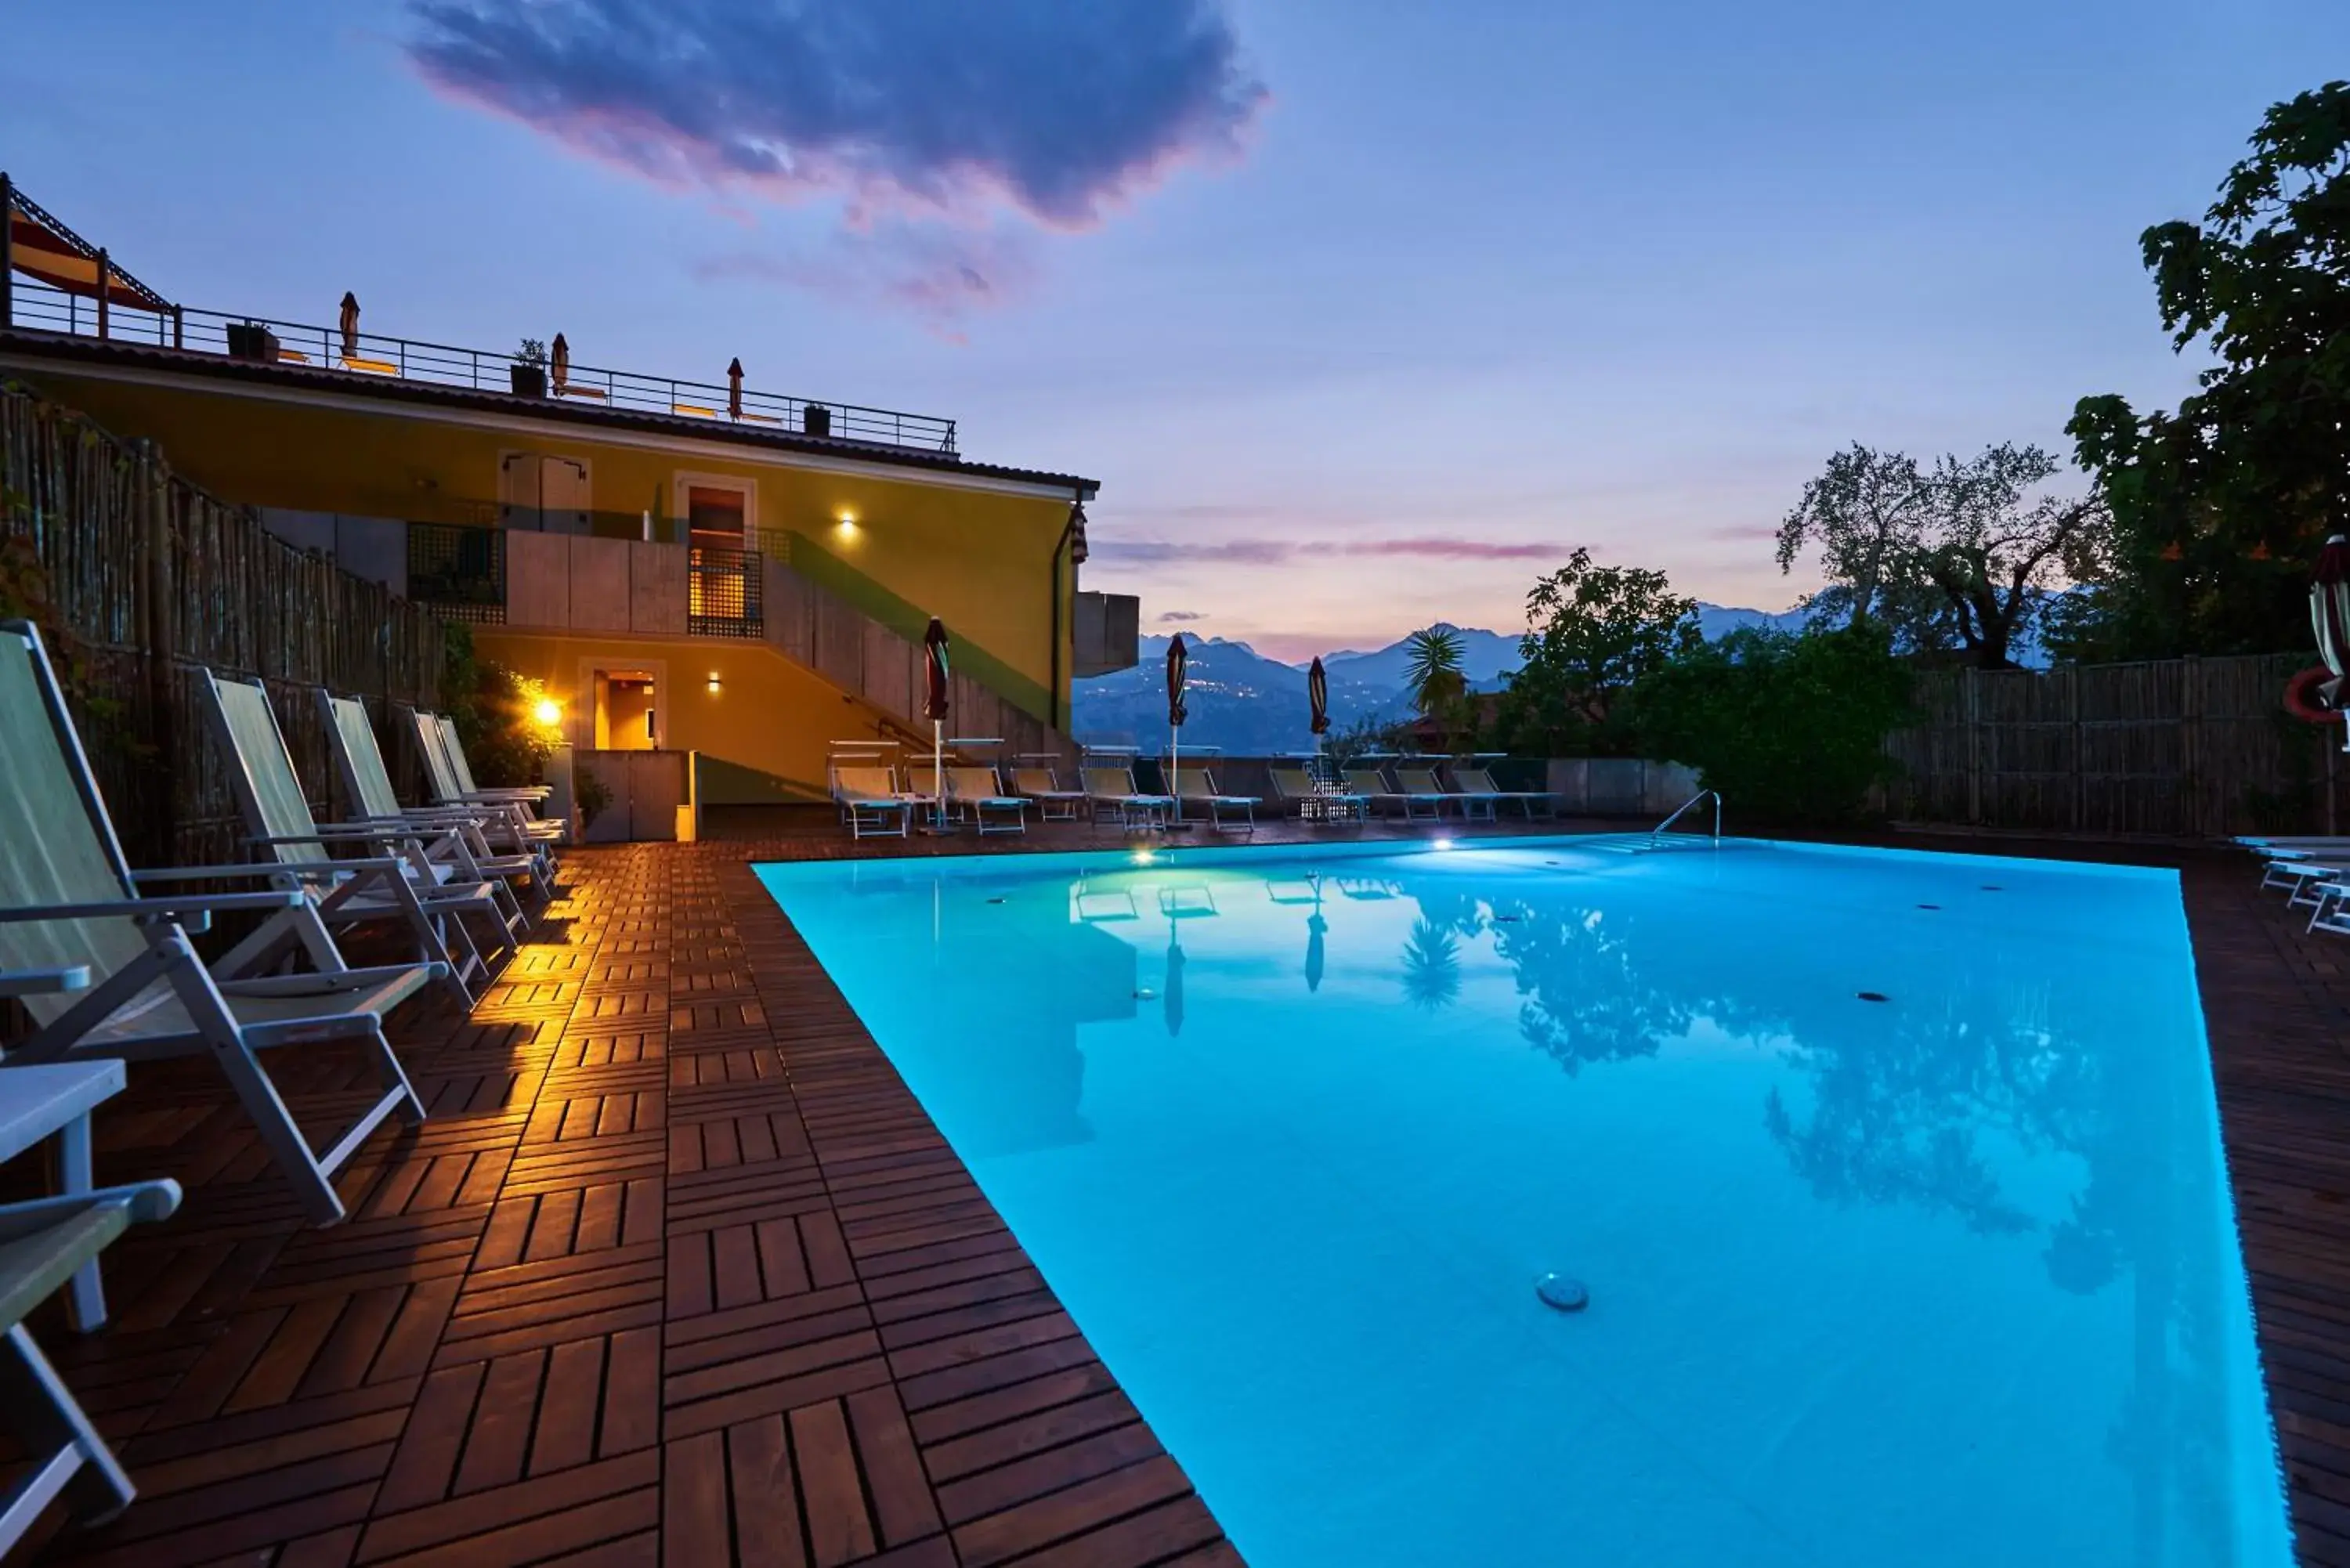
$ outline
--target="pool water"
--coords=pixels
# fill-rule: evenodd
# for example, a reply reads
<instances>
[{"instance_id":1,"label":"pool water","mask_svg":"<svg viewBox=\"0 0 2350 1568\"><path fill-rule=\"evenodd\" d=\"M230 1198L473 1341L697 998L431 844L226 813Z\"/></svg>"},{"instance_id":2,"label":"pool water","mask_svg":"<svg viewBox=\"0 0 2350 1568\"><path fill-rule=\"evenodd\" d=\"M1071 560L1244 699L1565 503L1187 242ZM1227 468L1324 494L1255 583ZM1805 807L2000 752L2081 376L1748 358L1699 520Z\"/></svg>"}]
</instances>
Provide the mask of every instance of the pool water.
<instances>
[{"instance_id":1,"label":"pool water","mask_svg":"<svg viewBox=\"0 0 2350 1568\"><path fill-rule=\"evenodd\" d=\"M1620 842L1564 839L1219 849L771 866L762 877L1245 1556L1259 1568L1383 1563L2158 1565L2287 1564L2291 1553L2177 878L2149 870L1751 843L1639 855ZM1554 1271L1586 1286L1588 1308L1562 1314L1536 1299L1535 1282Z\"/></svg>"}]
</instances>

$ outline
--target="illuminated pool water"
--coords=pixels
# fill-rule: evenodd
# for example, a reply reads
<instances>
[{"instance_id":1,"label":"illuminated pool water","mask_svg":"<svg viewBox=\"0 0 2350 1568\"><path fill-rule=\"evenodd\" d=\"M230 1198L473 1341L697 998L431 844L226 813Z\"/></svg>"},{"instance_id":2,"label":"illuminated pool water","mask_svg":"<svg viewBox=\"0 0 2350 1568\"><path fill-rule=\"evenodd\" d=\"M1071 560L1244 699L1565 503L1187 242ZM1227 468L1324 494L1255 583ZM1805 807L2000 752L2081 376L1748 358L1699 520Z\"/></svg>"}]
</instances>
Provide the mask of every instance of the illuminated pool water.
<instances>
[{"instance_id":1,"label":"illuminated pool water","mask_svg":"<svg viewBox=\"0 0 2350 1568\"><path fill-rule=\"evenodd\" d=\"M1244 1554L1260 1568L1380 1563L2158 1565L2286 1564L2291 1555L2176 877L2153 871L1747 843L1652 854L1568 839L1178 851L1140 867L1123 852L765 867L761 876ZM1565 1315L1536 1300L1534 1281L1555 1270L1588 1285L1588 1310Z\"/></svg>"}]
</instances>

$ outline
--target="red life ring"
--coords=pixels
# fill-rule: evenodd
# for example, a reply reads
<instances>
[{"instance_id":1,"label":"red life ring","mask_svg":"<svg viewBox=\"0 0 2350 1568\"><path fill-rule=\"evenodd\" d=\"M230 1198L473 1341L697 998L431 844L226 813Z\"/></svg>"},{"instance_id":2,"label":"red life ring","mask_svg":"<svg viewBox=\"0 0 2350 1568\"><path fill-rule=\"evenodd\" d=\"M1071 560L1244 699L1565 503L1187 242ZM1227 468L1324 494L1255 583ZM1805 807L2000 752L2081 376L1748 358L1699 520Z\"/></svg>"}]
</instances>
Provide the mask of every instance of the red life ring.
<instances>
[{"instance_id":1,"label":"red life ring","mask_svg":"<svg viewBox=\"0 0 2350 1568\"><path fill-rule=\"evenodd\" d=\"M2330 725L2342 716L2337 711L2325 708L2317 701L2317 688L2333 678L2330 669L2322 665L2299 671L2289 680L2283 692L2283 706L2290 715L2305 722L2319 725Z\"/></svg>"}]
</instances>

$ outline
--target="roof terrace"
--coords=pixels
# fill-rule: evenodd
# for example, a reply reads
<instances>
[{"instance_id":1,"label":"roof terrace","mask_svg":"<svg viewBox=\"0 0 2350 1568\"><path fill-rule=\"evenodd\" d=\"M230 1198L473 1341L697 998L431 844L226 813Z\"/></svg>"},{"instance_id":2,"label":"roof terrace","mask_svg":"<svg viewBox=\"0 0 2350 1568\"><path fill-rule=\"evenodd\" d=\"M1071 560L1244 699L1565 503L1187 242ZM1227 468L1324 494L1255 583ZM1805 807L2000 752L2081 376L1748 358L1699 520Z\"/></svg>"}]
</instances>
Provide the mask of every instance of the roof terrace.
<instances>
[{"instance_id":1,"label":"roof terrace","mask_svg":"<svg viewBox=\"0 0 2350 1568\"><path fill-rule=\"evenodd\" d=\"M286 365L369 383L395 382L542 400L580 410L601 410L699 421L755 431L957 458L956 422L951 419L752 389L737 375L711 383L571 362L560 340L546 359L532 362L516 351L473 348L362 331L354 307L332 327L161 303L118 286L106 291L65 287L19 275L6 292L0 328L12 327L222 357L248 363Z\"/></svg>"}]
</instances>

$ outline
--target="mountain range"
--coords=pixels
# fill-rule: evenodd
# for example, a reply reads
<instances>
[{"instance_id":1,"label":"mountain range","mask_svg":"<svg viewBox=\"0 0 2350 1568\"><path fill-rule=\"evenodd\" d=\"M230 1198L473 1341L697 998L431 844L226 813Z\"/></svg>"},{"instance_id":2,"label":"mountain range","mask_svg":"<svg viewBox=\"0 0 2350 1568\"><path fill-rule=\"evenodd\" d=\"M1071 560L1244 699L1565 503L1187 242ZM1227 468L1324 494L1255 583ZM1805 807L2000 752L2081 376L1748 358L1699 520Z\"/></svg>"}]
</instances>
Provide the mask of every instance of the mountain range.
<instances>
[{"instance_id":1,"label":"mountain range","mask_svg":"<svg viewBox=\"0 0 2350 1568\"><path fill-rule=\"evenodd\" d=\"M1302 751L1311 747L1305 668L1266 658L1242 641L1187 636L1185 744L1243 754ZM1165 658L1170 637L1145 636L1139 639L1139 662L1132 669L1075 683L1073 732L1079 741L1101 744L1139 744L1154 751L1166 738ZM1333 729L1343 730L1364 719L1402 720L1413 712L1408 694L1409 639L1370 651L1347 649L1323 656ZM1440 623L1461 641L1463 672L1475 691L1497 691L1520 662L1518 636ZM1744 626L1797 629L1804 618L1800 610L1777 613L1700 603L1700 632L1711 640Z\"/></svg>"}]
</instances>

